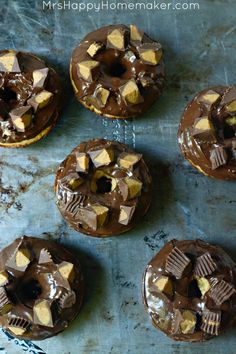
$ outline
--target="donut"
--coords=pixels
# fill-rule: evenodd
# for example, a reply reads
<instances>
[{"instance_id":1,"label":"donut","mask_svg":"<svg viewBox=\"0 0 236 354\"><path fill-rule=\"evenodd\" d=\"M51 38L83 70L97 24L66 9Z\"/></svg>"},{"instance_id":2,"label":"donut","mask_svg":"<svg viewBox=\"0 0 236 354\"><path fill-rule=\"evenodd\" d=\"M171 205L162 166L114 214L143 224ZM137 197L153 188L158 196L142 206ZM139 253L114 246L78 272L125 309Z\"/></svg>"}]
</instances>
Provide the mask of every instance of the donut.
<instances>
[{"instance_id":1,"label":"donut","mask_svg":"<svg viewBox=\"0 0 236 354\"><path fill-rule=\"evenodd\" d=\"M82 105L98 114L111 118L119 118L124 119L134 117L143 113L159 98L164 84L164 75L163 52L162 47L160 43L151 39L134 25L127 26L121 25L110 25L89 33L73 51L70 66L70 73L72 85L77 99Z\"/></svg>"},{"instance_id":2,"label":"donut","mask_svg":"<svg viewBox=\"0 0 236 354\"><path fill-rule=\"evenodd\" d=\"M141 155L122 143L103 139L95 139L80 144L69 154L59 167L56 176L55 186L57 205L64 219L76 230L91 236L104 237L123 233L133 228L136 224L146 213L150 205L151 200L152 180L148 169Z\"/></svg>"},{"instance_id":3,"label":"donut","mask_svg":"<svg viewBox=\"0 0 236 354\"><path fill-rule=\"evenodd\" d=\"M207 176L219 179L228 180L236 180L236 87L232 86L219 86L203 90L197 94L187 106L180 122L178 134L178 139L181 150L184 156L194 167Z\"/></svg>"},{"instance_id":4,"label":"donut","mask_svg":"<svg viewBox=\"0 0 236 354\"><path fill-rule=\"evenodd\" d=\"M0 326L15 337L23 339L40 340L53 336L64 330L77 315L80 309L82 302L84 290L84 284L80 266L77 258L62 246L54 242L37 238L24 236L16 240L0 252Z\"/></svg>"},{"instance_id":5,"label":"donut","mask_svg":"<svg viewBox=\"0 0 236 354\"><path fill-rule=\"evenodd\" d=\"M20 52L12 50L0 50L0 146L5 147L24 147L36 142L47 135L52 129L57 121L61 105L61 96L62 92L61 83L58 74L51 68L47 66L43 60L30 53Z\"/></svg>"},{"instance_id":6,"label":"donut","mask_svg":"<svg viewBox=\"0 0 236 354\"><path fill-rule=\"evenodd\" d=\"M147 266L143 278L143 299L145 307L151 319L154 326L162 331L172 339L178 341L195 342L207 340L215 337L219 335L232 325L235 319L236 311L236 269L235 264L227 254L221 247L209 244L201 240L188 240L182 241L172 240L165 245L154 257Z\"/></svg>"}]
</instances>

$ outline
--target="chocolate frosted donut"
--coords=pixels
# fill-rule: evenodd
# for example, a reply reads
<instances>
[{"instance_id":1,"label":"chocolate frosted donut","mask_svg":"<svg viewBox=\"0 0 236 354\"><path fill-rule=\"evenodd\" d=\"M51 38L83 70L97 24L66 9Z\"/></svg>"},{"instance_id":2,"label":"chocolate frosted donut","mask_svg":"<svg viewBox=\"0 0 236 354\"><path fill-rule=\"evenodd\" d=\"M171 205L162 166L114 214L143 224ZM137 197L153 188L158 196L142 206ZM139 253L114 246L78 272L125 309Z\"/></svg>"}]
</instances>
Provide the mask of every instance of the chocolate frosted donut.
<instances>
[{"instance_id":1,"label":"chocolate frosted donut","mask_svg":"<svg viewBox=\"0 0 236 354\"><path fill-rule=\"evenodd\" d=\"M178 138L181 150L187 160L201 172L208 176L221 179L236 179L236 87L227 87L220 86L208 89L197 94L194 98L188 105L185 110L179 126Z\"/></svg>"},{"instance_id":2,"label":"chocolate frosted donut","mask_svg":"<svg viewBox=\"0 0 236 354\"><path fill-rule=\"evenodd\" d=\"M21 237L0 252L0 325L16 337L25 339L40 340L50 337L64 330L77 315L80 309L83 297L84 287L82 274L77 258L61 246L53 242L31 237Z\"/></svg>"},{"instance_id":3,"label":"chocolate frosted donut","mask_svg":"<svg viewBox=\"0 0 236 354\"><path fill-rule=\"evenodd\" d=\"M136 224L147 211L150 205L152 184L149 171L141 155L135 152L127 146L118 142L101 139L97 139L82 143L74 149L71 153L60 165L57 172L55 186L58 207L62 215L71 226L78 231L92 236L103 237L123 233L134 227Z\"/></svg>"},{"instance_id":4,"label":"chocolate frosted donut","mask_svg":"<svg viewBox=\"0 0 236 354\"><path fill-rule=\"evenodd\" d=\"M193 342L206 340L218 335L234 323L236 312L236 269L235 264L222 248L212 245L200 240L191 241L191 240L182 241L172 240L163 247L160 251L149 263L145 271L143 279L143 297L145 306L152 320L154 326L161 330L171 338L178 341L186 341Z\"/></svg>"},{"instance_id":5,"label":"chocolate frosted donut","mask_svg":"<svg viewBox=\"0 0 236 354\"><path fill-rule=\"evenodd\" d=\"M0 53L0 146L7 147L22 147L36 142L48 134L55 124L58 117L58 113L61 105L61 85L59 77L55 71L47 66L44 61L32 54L10 50L2 50Z\"/></svg>"},{"instance_id":6,"label":"chocolate frosted donut","mask_svg":"<svg viewBox=\"0 0 236 354\"><path fill-rule=\"evenodd\" d=\"M147 110L159 97L163 87L164 81L164 66L162 58L163 54L161 44L151 39L143 32L133 25L129 28L123 25L113 25L101 28L88 34L74 50L72 56L70 68L71 81L73 86L76 97L85 107L100 115L103 115L109 118L128 118L136 116Z\"/></svg>"}]
</instances>

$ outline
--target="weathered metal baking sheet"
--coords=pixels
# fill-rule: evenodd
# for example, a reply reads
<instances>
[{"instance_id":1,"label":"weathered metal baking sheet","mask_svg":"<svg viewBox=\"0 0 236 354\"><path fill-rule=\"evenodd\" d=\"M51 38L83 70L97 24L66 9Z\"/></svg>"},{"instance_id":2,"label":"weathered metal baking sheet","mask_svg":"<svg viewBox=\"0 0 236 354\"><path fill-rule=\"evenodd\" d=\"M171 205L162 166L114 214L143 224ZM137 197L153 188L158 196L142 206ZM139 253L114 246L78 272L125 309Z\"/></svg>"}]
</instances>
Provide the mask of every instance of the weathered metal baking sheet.
<instances>
[{"instance_id":1,"label":"weathered metal baking sheet","mask_svg":"<svg viewBox=\"0 0 236 354\"><path fill-rule=\"evenodd\" d=\"M141 10L106 10L101 11L57 10L42 10L42 0L1 0L0 23L0 49L9 48L35 52L57 68L64 79L66 107L57 126L48 138L28 148L19 150L0 149L0 247L4 247L16 237L25 234L53 239L77 250L83 266L87 285L86 299L81 314L67 330L58 336L41 342L27 343L10 338L4 333L0 332L0 352L8 354L24 353L97 354L163 354L210 354L235 354L235 328L223 336L202 344L175 343L153 328L144 310L141 299L141 276L145 265L164 243L173 238L182 239L200 238L220 244L236 259L236 220L235 216L236 186L233 182L214 181L199 174L180 156L176 138L178 122L185 105L195 92L209 85L236 83L235 59L236 55L236 4L235 0L199 0L200 10ZM103 240L86 237L69 229L62 220L54 203L53 183L56 167L78 142L95 137L104 137L125 142L143 153L151 169L154 180L154 191L152 208L147 216L134 231L122 236ZM136 23L152 37L160 39L165 49L167 80L166 89L158 103L146 114L140 118L128 121L107 120L92 114L74 100L69 81L68 66L72 49L86 33L101 26L115 23ZM93 4L98 5L100 1L94 0ZM117 5L118 1L107 1ZM86 5L90 2L79 2ZM178 2L173 0L172 5Z\"/></svg>"}]
</instances>

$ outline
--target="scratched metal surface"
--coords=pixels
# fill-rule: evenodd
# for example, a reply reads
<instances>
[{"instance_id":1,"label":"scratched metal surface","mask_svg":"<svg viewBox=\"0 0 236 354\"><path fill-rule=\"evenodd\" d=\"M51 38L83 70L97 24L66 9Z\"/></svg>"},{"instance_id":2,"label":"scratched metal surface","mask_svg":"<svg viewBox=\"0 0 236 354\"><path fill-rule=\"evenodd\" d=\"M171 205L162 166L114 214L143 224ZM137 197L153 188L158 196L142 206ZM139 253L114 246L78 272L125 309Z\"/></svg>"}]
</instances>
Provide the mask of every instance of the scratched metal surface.
<instances>
[{"instance_id":1,"label":"scratched metal surface","mask_svg":"<svg viewBox=\"0 0 236 354\"><path fill-rule=\"evenodd\" d=\"M160 12L146 11L137 12L107 11L87 14L74 11L42 11L42 2L26 0L12 1L1 0L0 23L0 49L9 48L32 51L48 60L64 76L66 106L58 125L48 138L32 146L22 150L1 149L0 168L0 247L4 247L16 237L25 234L53 239L76 249L81 260L86 278L87 295L80 317L63 333L46 341L31 343L14 340L4 333L0 332L0 352L10 354L28 352L33 353L88 354L118 354L122 353L141 354L222 353L235 354L235 328L221 338L202 344L183 344L173 342L152 327L142 305L140 292L141 276L145 265L163 244L174 237L179 239L200 237L211 242L218 242L236 257L235 183L214 181L196 172L181 157L177 146L176 135L179 118L186 103L194 93L208 85L236 83L235 61L236 53L235 37L236 33L235 17L236 9L236 0L200 0L201 11L164 11ZM151 169L154 180L154 196L151 211L136 229L123 236L102 240L86 237L68 228L61 218L54 203L53 183L55 170L60 161L81 141L98 136L123 141L143 153ZM72 49L87 32L106 24L135 22L150 35L161 40L165 49L168 77L165 91L160 100L144 117L130 121L119 121L102 119L84 109L74 100L69 82L68 65Z\"/></svg>"}]
</instances>

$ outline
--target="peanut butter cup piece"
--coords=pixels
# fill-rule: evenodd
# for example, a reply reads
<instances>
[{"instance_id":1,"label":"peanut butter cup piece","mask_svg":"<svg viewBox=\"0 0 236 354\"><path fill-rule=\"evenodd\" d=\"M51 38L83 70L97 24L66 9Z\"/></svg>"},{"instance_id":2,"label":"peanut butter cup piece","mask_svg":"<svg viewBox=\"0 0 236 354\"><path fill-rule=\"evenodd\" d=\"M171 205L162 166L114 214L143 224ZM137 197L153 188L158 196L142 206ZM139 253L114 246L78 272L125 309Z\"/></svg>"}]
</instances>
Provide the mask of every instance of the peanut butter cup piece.
<instances>
[{"instance_id":1,"label":"peanut butter cup piece","mask_svg":"<svg viewBox=\"0 0 236 354\"><path fill-rule=\"evenodd\" d=\"M98 109L102 108L106 106L109 98L110 96L110 90L106 88L99 84L98 84L92 95L87 95L85 98L87 104L91 104L92 105Z\"/></svg>"},{"instance_id":2,"label":"peanut butter cup piece","mask_svg":"<svg viewBox=\"0 0 236 354\"><path fill-rule=\"evenodd\" d=\"M182 333L185 334L192 334L194 333L197 321L196 316L192 311L186 310L184 311L183 311L181 315L182 315L182 319L180 323L180 328Z\"/></svg>"},{"instance_id":3,"label":"peanut butter cup piece","mask_svg":"<svg viewBox=\"0 0 236 354\"><path fill-rule=\"evenodd\" d=\"M41 264L53 263L52 256L49 250L48 250L44 248L40 251L38 263Z\"/></svg>"},{"instance_id":4,"label":"peanut butter cup piece","mask_svg":"<svg viewBox=\"0 0 236 354\"><path fill-rule=\"evenodd\" d=\"M87 49L87 53L91 56L89 57L94 58L97 53L104 47L102 43L94 42L89 46L89 48Z\"/></svg>"},{"instance_id":5,"label":"peanut butter cup piece","mask_svg":"<svg viewBox=\"0 0 236 354\"><path fill-rule=\"evenodd\" d=\"M36 302L33 309L34 317L34 324L36 324L47 327L54 327L54 319L52 307L53 304L51 300L43 300L45 299L41 300L36 301Z\"/></svg>"},{"instance_id":6,"label":"peanut butter cup piece","mask_svg":"<svg viewBox=\"0 0 236 354\"><path fill-rule=\"evenodd\" d=\"M24 242L23 240L21 244L19 244L19 248L16 250L14 254L7 259L6 264L7 267L15 270L19 272L25 272L25 271L33 259L34 256L27 246L27 245L24 244Z\"/></svg>"},{"instance_id":7,"label":"peanut butter cup piece","mask_svg":"<svg viewBox=\"0 0 236 354\"><path fill-rule=\"evenodd\" d=\"M158 288L159 291L165 293L169 295L173 295L173 287L172 280L169 278L171 277L163 276L162 275L154 281L154 285Z\"/></svg>"},{"instance_id":8,"label":"peanut butter cup piece","mask_svg":"<svg viewBox=\"0 0 236 354\"><path fill-rule=\"evenodd\" d=\"M178 247L174 247L173 249L167 257L165 267L166 271L173 275L178 279L182 277L189 269L191 265L191 261Z\"/></svg>"},{"instance_id":9,"label":"peanut butter cup piece","mask_svg":"<svg viewBox=\"0 0 236 354\"><path fill-rule=\"evenodd\" d=\"M63 261L63 262L59 264L58 269L60 273L63 278L69 281L69 283L73 282L75 275L74 263L73 265L71 262Z\"/></svg>"},{"instance_id":10,"label":"peanut butter cup piece","mask_svg":"<svg viewBox=\"0 0 236 354\"><path fill-rule=\"evenodd\" d=\"M222 280L218 282L210 289L209 295L214 301L217 305L221 305L222 304L236 294L236 291L234 286L230 284L223 280Z\"/></svg>"},{"instance_id":11,"label":"peanut butter cup piece","mask_svg":"<svg viewBox=\"0 0 236 354\"><path fill-rule=\"evenodd\" d=\"M92 151L88 151L88 155L89 154L92 161L95 166L96 167L100 167L105 165L109 165L114 159L114 151L110 148L103 148L105 149L101 149Z\"/></svg>"},{"instance_id":12,"label":"peanut butter cup piece","mask_svg":"<svg viewBox=\"0 0 236 354\"><path fill-rule=\"evenodd\" d=\"M151 65L158 65L161 59L163 54L162 50L162 46L158 43L146 43L139 46L138 49L140 57L143 62L148 64Z\"/></svg>"},{"instance_id":13,"label":"peanut butter cup piece","mask_svg":"<svg viewBox=\"0 0 236 354\"><path fill-rule=\"evenodd\" d=\"M6 291L4 287L0 287L0 315L3 315L7 313L11 310L12 306L13 306L11 300L10 300Z\"/></svg>"},{"instance_id":14,"label":"peanut butter cup piece","mask_svg":"<svg viewBox=\"0 0 236 354\"><path fill-rule=\"evenodd\" d=\"M120 191L124 201L132 199L138 197L141 193L142 187L143 185L141 181L136 178L126 177L125 178L119 181L118 184Z\"/></svg>"},{"instance_id":15,"label":"peanut butter cup piece","mask_svg":"<svg viewBox=\"0 0 236 354\"><path fill-rule=\"evenodd\" d=\"M47 78L48 80L49 68L43 68L41 69L34 70L32 74L33 78L33 87L42 88L44 88L46 83Z\"/></svg>"},{"instance_id":16,"label":"peanut butter cup piece","mask_svg":"<svg viewBox=\"0 0 236 354\"><path fill-rule=\"evenodd\" d=\"M7 272L3 270L3 271L0 272L0 287L7 285L9 282L9 276L8 272Z\"/></svg>"},{"instance_id":17,"label":"peanut butter cup piece","mask_svg":"<svg viewBox=\"0 0 236 354\"><path fill-rule=\"evenodd\" d=\"M76 168L76 172L79 172L88 173L89 167L89 155L85 153L77 153L76 156L76 164L77 162Z\"/></svg>"},{"instance_id":18,"label":"peanut butter cup piece","mask_svg":"<svg viewBox=\"0 0 236 354\"><path fill-rule=\"evenodd\" d=\"M214 170L222 166L227 164L227 162L228 158L227 153L224 147L222 146L215 146L210 152L210 158L212 165L212 169Z\"/></svg>"},{"instance_id":19,"label":"peanut butter cup piece","mask_svg":"<svg viewBox=\"0 0 236 354\"><path fill-rule=\"evenodd\" d=\"M59 301L59 305L62 310L65 309L70 308L75 304L76 300L76 296L74 291L68 291L62 295Z\"/></svg>"},{"instance_id":20,"label":"peanut butter cup piece","mask_svg":"<svg viewBox=\"0 0 236 354\"><path fill-rule=\"evenodd\" d=\"M84 183L84 179L76 172L72 172L74 173L70 173L64 178L60 181L61 185L62 185L66 188L72 191L74 191L78 189L80 185Z\"/></svg>"},{"instance_id":21,"label":"peanut butter cup piece","mask_svg":"<svg viewBox=\"0 0 236 354\"><path fill-rule=\"evenodd\" d=\"M180 328L180 324L183 319L181 312L179 309L174 309L173 317L171 325L170 331L172 335L179 334L181 332Z\"/></svg>"},{"instance_id":22,"label":"peanut butter cup piece","mask_svg":"<svg viewBox=\"0 0 236 354\"><path fill-rule=\"evenodd\" d=\"M24 318L20 317L13 317L9 319L7 330L9 330L16 336L20 336L24 334L28 329L30 327L31 323L30 321Z\"/></svg>"},{"instance_id":23,"label":"peanut butter cup piece","mask_svg":"<svg viewBox=\"0 0 236 354\"><path fill-rule=\"evenodd\" d=\"M63 210L71 215L75 216L78 213L79 209L83 207L86 199L86 196L79 193L67 194L69 193L63 193L63 194L57 202L57 203Z\"/></svg>"},{"instance_id":24,"label":"peanut butter cup piece","mask_svg":"<svg viewBox=\"0 0 236 354\"><path fill-rule=\"evenodd\" d=\"M128 206L122 205L120 207L120 211L119 220L118 222L124 225L128 225L132 219L133 215L135 211L135 206Z\"/></svg>"},{"instance_id":25,"label":"peanut butter cup piece","mask_svg":"<svg viewBox=\"0 0 236 354\"><path fill-rule=\"evenodd\" d=\"M83 219L87 225L96 231L97 229L101 227L105 224L108 217L109 209L105 206L97 204L95 205L91 205L91 207L82 209L82 215Z\"/></svg>"},{"instance_id":26,"label":"peanut butter cup piece","mask_svg":"<svg viewBox=\"0 0 236 354\"><path fill-rule=\"evenodd\" d=\"M17 52L11 51L1 54L0 55L0 72L1 72L20 73L21 71L17 57Z\"/></svg>"},{"instance_id":27,"label":"peanut butter cup piece","mask_svg":"<svg viewBox=\"0 0 236 354\"><path fill-rule=\"evenodd\" d=\"M53 98L53 93L52 93L48 91L44 90L42 91L31 98L27 101L28 104L33 107L34 111L36 112L41 109L42 109L48 105Z\"/></svg>"},{"instance_id":28,"label":"peanut butter cup piece","mask_svg":"<svg viewBox=\"0 0 236 354\"><path fill-rule=\"evenodd\" d=\"M21 132L25 132L29 127L31 124L33 116L32 115L32 107L30 106L22 106L24 107L17 108L11 111L9 114L11 118L13 124L17 131Z\"/></svg>"},{"instance_id":29,"label":"peanut butter cup piece","mask_svg":"<svg viewBox=\"0 0 236 354\"><path fill-rule=\"evenodd\" d=\"M127 83L120 87L121 96L127 105L135 105L143 102L143 98L140 93L139 89L134 79L127 82Z\"/></svg>"},{"instance_id":30,"label":"peanut butter cup piece","mask_svg":"<svg viewBox=\"0 0 236 354\"><path fill-rule=\"evenodd\" d=\"M212 311L206 310L208 311L204 311L202 317L202 322L201 329L205 332L211 335L217 336L219 334L221 319L221 311Z\"/></svg>"},{"instance_id":31,"label":"peanut butter cup piece","mask_svg":"<svg viewBox=\"0 0 236 354\"><path fill-rule=\"evenodd\" d=\"M218 93L213 90L209 90L199 97L198 96L198 101L207 105L211 106L216 103L219 99L221 97L219 93Z\"/></svg>"},{"instance_id":32,"label":"peanut butter cup piece","mask_svg":"<svg viewBox=\"0 0 236 354\"><path fill-rule=\"evenodd\" d=\"M100 68L99 67L99 62L92 60L86 60L88 61L84 61L78 64L78 72L79 76L80 76L87 81L94 81L98 77Z\"/></svg>"},{"instance_id":33,"label":"peanut butter cup piece","mask_svg":"<svg viewBox=\"0 0 236 354\"><path fill-rule=\"evenodd\" d=\"M120 155L118 161L120 167L127 169L131 169L139 162L142 157L142 155L140 154L129 154L125 152L121 154Z\"/></svg>"},{"instance_id":34,"label":"peanut butter cup piece","mask_svg":"<svg viewBox=\"0 0 236 354\"><path fill-rule=\"evenodd\" d=\"M207 278L203 277L197 277L199 276L195 277L195 279L196 279L199 290L201 291L202 296L203 298L205 294L209 291L211 287L211 283L210 282Z\"/></svg>"},{"instance_id":35,"label":"peanut butter cup piece","mask_svg":"<svg viewBox=\"0 0 236 354\"><path fill-rule=\"evenodd\" d=\"M212 123L207 116L205 117L201 117L198 119L196 119L193 127L192 136L200 140L200 141L213 143L216 142L216 138L215 131L214 127Z\"/></svg>"},{"instance_id":36,"label":"peanut butter cup piece","mask_svg":"<svg viewBox=\"0 0 236 354\"><path fill-rule=\"evenodd\" d=\"M199 256L196 260L195 269L194 267L194 272L197 276L202 277L206 276L211 274L216 270L217 266L213 260L208 251L201 256Z\"/></svg>"},{"instance_id":37,"label":"peanut butter cup piece","mask_svg":"<svg viewBox=\"0 0 236 354\"><path fill-rule=\"evenodd\" d=\"M126 30L122 28L115 28L117 29L112 29L112 30L108 32L107 39L107 47L110 48L118 49L119 50L124 51L126 46L125 40Z\"/></svg>"},{"instance_id":38,"label":"peanut butter cup piece","mask_svg":"<svg viewBox=\"0 0 236 354\"><path fill-rule=\"evenodd\" d=\"M136 25L130 25L130 37L131 43L138 44L140 44L142 41L144 35L144 31L140 30Z\"/></svg>"}]
</instances>

